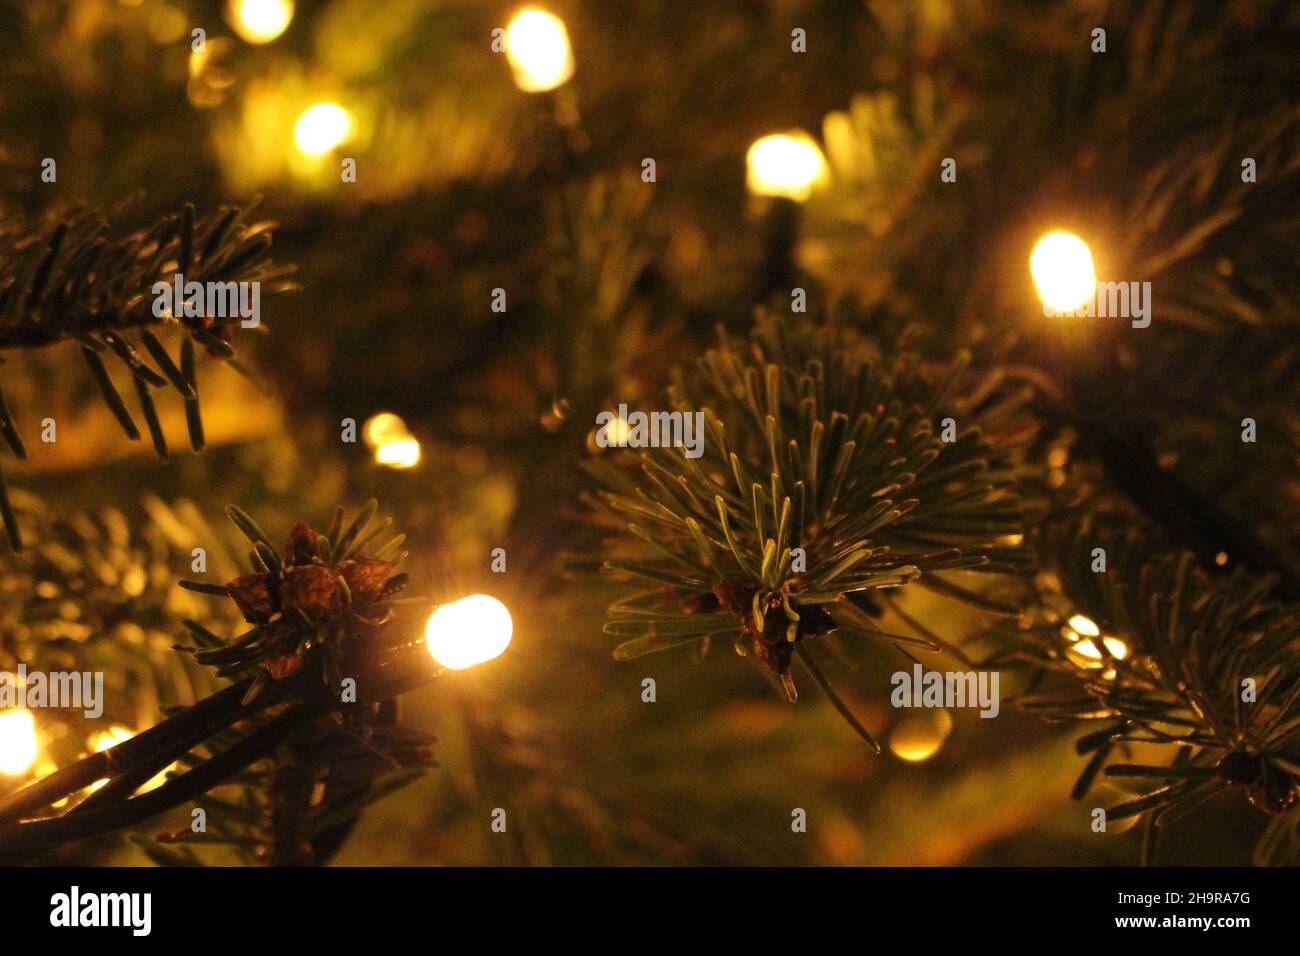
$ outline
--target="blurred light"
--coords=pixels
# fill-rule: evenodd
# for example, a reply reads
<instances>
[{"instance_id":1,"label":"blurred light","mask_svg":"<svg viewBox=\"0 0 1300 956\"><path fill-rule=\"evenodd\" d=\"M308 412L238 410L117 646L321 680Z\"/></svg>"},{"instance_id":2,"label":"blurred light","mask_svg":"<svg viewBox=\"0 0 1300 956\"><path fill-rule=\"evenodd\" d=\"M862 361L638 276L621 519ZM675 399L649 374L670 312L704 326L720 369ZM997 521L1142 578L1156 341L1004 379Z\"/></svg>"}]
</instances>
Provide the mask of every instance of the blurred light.
<instances>
[{"instance_id":1,"label":"blurred light","mask_svg":"<svg viewBox=\"0 0 1300 956\"><path fill-rule=\"evenodd\" d=\"M1068 620L1068 626L1080 635L1086 637L1095 637L1099 636L1101 632L1099 627L1089 618L1081 614L1075 614Z\"/></svg>"},{"instance_id":2,"label":"blurred light","mask_svg":"<svg viewBox=\"0 0 1300 956\"><path fill-rule=\"evenodd\" d=\"M475 594L441 606L435 610L428 620L425 631L426 645L431 655L441 666L453 670L461 670L493 659L503 653L511 641L513 626L511 616L504 604L495 598L484 594Z\"/></svg>"},{"instance_id":3,"label":"blurred light","mask_svg":"<svg viewBox=\"0 0 1300 956\"><path fill-rule=\"evenodd\" d=\"M420 445L416 439L410 437L389 441L375 449L375 459L378 464L400 469L412 467L417 464L420 458Z\"/></svg>"},{"instance_id":4,"label":"blurred light","mask_svg":"<svg viewBox=\"0 0 1300 956\"><path fill-rule=\"evenodd\" d=\"M1096 277L1091 253L1086 243L1077 236L1067 232L1058 231L1049 234L1040 239L1032 251L1030 265L1032 278L1045 305L1057 312L1071 311L1086 303L1096 292Z\"/></svg>"},{"instance_id":5,"label":"blurred light","mask_svg":"<svg viewBox=\"0 0 1300 956\"><path fill-rule=\"evenodd\" d=\"M525 92L543 92L556 88L570 79L574 71L574 63L566 27L559 18L538 8L526 8L518 13L507 26L505 36L506 53L517 85Z\"/></svg>"},{"instance_id":6,"label":"blurred light","mask_svg":"<svg viewBox=\"0 0 1300 956\"><path fill-rule=\"evenodd\" d=\"M165 4L159 4L150 10L147 29L155 42L164 45L170 44L175 42L185 35L189 25L187 18L183 12Z\"/></svg>"},{"instance_id":7,"label":"blurred light","mask_svg":"<svg viewBox=\"0 0 1300 956\"><path fill-rule=\"evenodd\" d=\"M388 442L410 436L403 418L393 413L387 412L381 412L369 418L363 428L363 438L371 448L378 448Z\"/></svg>"},{"instance_id":8,"label":"blurred light","mask_svg":"<svg viewBox=\"0 0 1300 956\"><path fill-rule=\"evenodd\" d=\"M421 453L419 442L410 434L401 416L387 412L381 412L368 419L363 428L363 435L367 444L374 449L376 463L396 468L411 468L419 462Z\"/></svg>"},{"instance_id":9,"label":"blurred light","mask_svg":"<svg viewBox=\"0 0 1300 956\"><path fill-rule=\"evenodd\" d=\"M936 709L925 713L906 717L897 723L890 732L889 749L899 758L909 762L922 762L930 758L940 750L952 728L952 719L946 709Z\"/></svg>"},{"instance_id":10,"label":"blurred light","mask_svg":"<svg viewBox=\"0 0 1300 956\"><path fill-rule=\"evenodd\" d=\"M23 708L13 708L0 712L0 774L15 776L23 774L32 766L38 756L38 745L34 718L30 711Z\"/></svg>"},{"instance_id":11,"label":"blurred light","mask_svg":"<svg viewBox=\"0 0 1300 956\"><path fill-rule=\"evenodd\" d=\"M299 150L307 156L317 156L325 154L338 145L345 139L349 131L351 121L348 113L337 104L325 102L313 105L301 114L295 126L294 137Z\"/></svg>"},{"instance_id":12,"label":"blurred light","mask_svg":"<svg viewBox=\"0 0 1300 956\"><path fill-rule=\"evenodd\" d=\"M229 19L238 35L247 42L257 44L270 42L283 33L288 26L294 14L294 0L231 0Z\"/></svg>"},{"instance_id":13,"label":"blurred light","mask_svg":"<svg viewBox=\"0 0 1300 956\"><path fill-rule=\"evenodd\" d=\"M827 168L825 159L820 148L807 134L797 132L790 134L776 134L763 137L753 143L747 153L747 181L750 191L758 195L785 197L800 202L808 199L816 182L825 177Z\"/></svg>"}]
</instances>

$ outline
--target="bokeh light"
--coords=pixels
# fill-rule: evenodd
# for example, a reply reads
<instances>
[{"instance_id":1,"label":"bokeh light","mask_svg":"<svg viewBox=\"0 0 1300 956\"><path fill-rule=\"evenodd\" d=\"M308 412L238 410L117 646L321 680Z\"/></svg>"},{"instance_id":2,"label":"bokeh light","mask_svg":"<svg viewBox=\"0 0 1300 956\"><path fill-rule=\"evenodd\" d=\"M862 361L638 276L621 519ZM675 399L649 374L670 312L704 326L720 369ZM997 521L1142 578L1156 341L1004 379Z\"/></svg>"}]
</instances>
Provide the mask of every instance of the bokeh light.
<instances>
[{"instance_id":1,"label":"bokeh light","mask_svg":"<svg viewBox=\"0 0 1300 956\"><path fill-rule=\"evenodd\" d=\"M282 34L287 28L294 14L294 0L230 0L228 20L238 35L248 43L259 44L270 42Z\"/></svg>"},{"instance_id":2,"label":"bokeh light","mask_svg":"<svg viewBox=\"0 0 1300 956\"><path fill-rule=\"evenodd\" d=\"M298 149L305 155L311 157L324 155L344 141L351 127L351 120L347 111L337 104L325 102L312 105L301 114L295 126L294 136Z\"/></svg>"},{"instance_id":3,"label":"bokeh light","mask_svg":"<svg viewBox=\"0 0 1300 956\"><path fill-rule=\"evenodd\" d=\"M34 717L26 708L13 708L0 711L0 774L15 776L26 773L38 756L38 744Z\"/></svg>"},{"instance_id":4,"label":"bokeh light","mask_svg":"<svg viewBox=\"0 0 1300 956\"><path fill-rule=\"evenodd\" d=\"M514 75L515 82L524 92L543 92L556 88L569 80L574 73L574 63L566 27L561 19L539 8L526 8L515 15L506 28L505 39L506 54Z\"/></svg>"},{"instance_id":5,"label":"bokeh light","mask_svg":"<svg viewBox=\"0 0 1300 956\"><path fill-rule=\"evenodd\" d=\"M1031 254L1030 267L1032 277L1043 303L1056 312L1067 312L1079 308L1095 294L1096 276L1091 251L1084 241L1072 233L1057 231L1044 236L1035 246Z\"/></svg>"},{"instance_id":6,"label":"bokeh light","mask_svg":"<svg viewBox=\"0 0 1300 956\"><path fill-rule=\"evenodd\" d=\"M758 195L784 197L800 202L809 199L815 185L827 175L827 164L821 149L807 134L795 132L788 134L776 134L763 137L753 143L747 152L747 181L749 190Z\"/></svg>"}]
</instances>

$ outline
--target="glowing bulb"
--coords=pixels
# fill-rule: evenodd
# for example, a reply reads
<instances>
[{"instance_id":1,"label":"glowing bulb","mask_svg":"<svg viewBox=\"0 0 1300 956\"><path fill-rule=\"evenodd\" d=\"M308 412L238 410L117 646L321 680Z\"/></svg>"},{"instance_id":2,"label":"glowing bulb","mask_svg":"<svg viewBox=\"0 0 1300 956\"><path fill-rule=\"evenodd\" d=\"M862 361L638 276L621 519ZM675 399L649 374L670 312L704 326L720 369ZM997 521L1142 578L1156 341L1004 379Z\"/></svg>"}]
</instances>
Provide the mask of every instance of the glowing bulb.
<instances>
[{"instance_id":1,"label":"glowing bulb","mask_svg":"<svg viewBox=\"0 0 1300 956\"><path fill-rule=\"evenodd\" d=\"M288 26L294 14L294 0L231 0L229 18L236 32L247 42L256 44L267 43L279 36Z\"/></svg>"},{"instance_id":2,"label":"glowing bulb","mask_svg":"<svg viewBox=\"0 0 1300 956\"><path fill-rule=\"evenodd\" d=\"M1100 636L1100 629L1091 619L1081 614L1075 614L1068 620L1068 626L1080 635L1087 637L1095 637Z\"/></svg>"},{"instance_id":3,"label":"glowing bulb","mask_svg":"<svg viewBox=\"0 0 1300 956\"><path fill-rule=\"evenodd\" d=\"M1096 277L1091 253L1086 243L1076 235L1059 231L1048 234L1038 241L1033 250L1030 263L1031 274L1043 303L1056 312L1069 312L1081 306L1096 293Z\"/></svg>"},{"instance_id":4,"label":"glowing bulb","mask_svg":"<svg viewBox=\"0 0 1300 956\"><path fill-rule=\"evenodd\" d=\"M503 603L489 595L475 594L439 607L431 614L425 629L426 645L431 655L441 666L453 670L460 670L494 659L506 650L511 640L513 627L510 613Z\"/></svg>"},{"instance_id":5,"label":"glowing bulb","mask_svg":"<svg viewBox=\"0 0 1300 956\"><path fill-rule=\"evenodd\" d=\"M781 196L800 202L805 201L811 194L814 184L825 177L827 166L821 149L807 134L797 132L790 134L779 134L766 136L754 142L749 149L746 158L748 188L756 195Z\"/></svg>"},{"instance_id":6,"label":"glowing bulb","mask_svg":"<svg viewBox=\"0 0 1300 956\"><path fill-rule=\"evenodd\" d=\"M889 743L890 750L899 758L909 762L924 762L940 750L952 728L952 718L945 709L938 709L929 714L906 717L894 726L890 734Z\"/></svg>"},{"instance_id":7,"label":"glowing bulb","mask_svg":"<svg viewBox=\"0 0 1300 956\"><path fill-rule=\"evenodd\" d=\"M308 156L317 156L325 154L343 141L349 132L351 121L348 113L341 107L336 104L325 102L313 105L301 114L295 126L294 135L297 146L302 153Z\"/></svg>"},{"instance_id":8,"label":"glowing bulb","mask_svg":"<svg viewBox=\"0 0 1300 956\"><path fill-rule=\"evenodd\" d=\"M387 412L381 412L368 419L363 428L364 439L370 447L377 448L388 442L410 436L409 432L403 419L398 415Z\"/></svg>"},{"instance_id":9,"label":"glowing bulb","mask_svg":"<svg viewBox=\"0 0 1300 956\"><path fill-rule=\"evenodd\" d=\"M566 27L557 16L536 8L526 8L518 13L507 26L505 36L506 53L517 85L525 92L543 92L556 88L570 79L574 71L574 63Z\"/></svg>"},{"instance_id":10,"label":"glowing bulb","mask_svg":"<svg viewBox=\"0 0 1300 956\"><path fill-rule=\"evenodd\" d=\"M401 469L413 467L420 461L420 446L417 440L410 437L387 441L375 449L375 458L377 463L391 467Z\"/></svg>"},{"instance_id":11,"label":"glowing bulb","mask_svg":"<svg viewBox=\"0 0 1300 956\"><path fill-rule=\"evenodd\" d=\"M23 708L14 708L0 712L0 774L15 776L24 774L36 760L38 753L38 744L34 719L30 711Z\"/></svg>"}]
</instances>

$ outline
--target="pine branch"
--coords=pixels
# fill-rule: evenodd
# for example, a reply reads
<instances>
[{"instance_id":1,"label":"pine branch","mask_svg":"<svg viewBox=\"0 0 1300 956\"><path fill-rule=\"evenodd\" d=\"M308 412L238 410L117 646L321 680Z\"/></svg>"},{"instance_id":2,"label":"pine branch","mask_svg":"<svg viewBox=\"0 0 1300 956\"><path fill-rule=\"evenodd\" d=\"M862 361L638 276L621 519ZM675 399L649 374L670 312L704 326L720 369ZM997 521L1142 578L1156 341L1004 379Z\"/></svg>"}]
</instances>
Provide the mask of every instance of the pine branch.
<instances>
[{"instance_id":1,"label":"pine branch","mask_svg":"<svg viewBox=\"0 0 1300 956\"><path fill-rule=\"evenodd\" d=\"M430 766L429 737L397 726L394 697L433 678L437 668L392 609L407 576L391 573L395 563L368 555L367 543L389 524L373 520L377 504L372 501L345 527L339 521L327 536L298 523L283 550L277 551L254 520L235 507L230 517L253 545L253 573L236 578L224 588L253 628L227 641L195 622L186 622L200 647L181 648L235 683L109 749L88 756L0 800L0 859L22 858L34 850L139 824L253 771L268 795L266 822L233 839L274 863L319 862L336 849L350 822L373 794L385 792L389 772ZM188 767L154 790L140 788L173 765ZM55 815L43 815L68 797L70 805ZM355 698L343 692L345 677L355 682ZM104 784L79 800L75 797L97 780ZM316 800L316 783L324 784L323 799Z\"/></svg>"},{"instance_id":2,"label":"pine branch","mask_svg":"<svg viewBox=\"0 0 1300 956\"><path fill-rule=\"evenodd\" d=\"M799 642L841 629L895 642L930 645L861 625L859 604L878 613L871 592L921 579L963 599L982 603L982 597L932 576L950 570L1014 573L1028 566L1028 552L997 540L1023 531L1015 484L1024 424L1008 425L1016 406L963 386L961 362L935 383L915 371L905 353L885 357L844 329L799 327L769 317L746 345L726 340L682 372L670 400L680 415L702 412L707 434L698 461L672 446L642 452L640 481L611 452L593 469L606 488L600 499L626 523L632 539L606 567L660 585L613 606L605 632L629 639L614 652L618 660L722 635L731 638L741 654L753 653L794 699L790 662ZM992 422L1001 430L987 438L980 425Z\"/></svg>"},{"instance_id":3,"label":"pine branch","mask_svg":"<svg viewBox=\"0 0 1300 956\"><path fill-rule=\"evenodd\" d=\"M105 356L111 355L129 371L156 453L165 460L167 450L150 390L171 385L185 400L193 449L200 450L203 442L194 369L194 342L245 374L230 343L240 315L208 315L205 304L190 300L180 316L156 308L155 282L171 286L179 275L185 282L258 284L261 294L271 296L295 288L286 278L290 270L276 266L269 260L271 222L246 223L247 209L227 208L198 220L188 204L179 215L164 217L148 228L115 234L108 221L86 209L34 230L16 219L0 220L0 349L33 349L75 340L106 402L129 440L138 440L141 433L112 378ZM0 435L16 457L28 457L0 381ZM179 369L153 330L178 327L183 335ZM0 508L11 545L20 550L23 541L0 479ZM137 345L136 336L161 371L148 364Z\"/></svg>"},{"instance_id":4,"label":"pine branch","mask_svg":"<svg viewBox=\"0 0 1300 956\"><path fill-rule=\"evenodd\" d=\"M1053 720L1104 721L1106 728L1079 739L1079 753L1093 755L1075 791L1081 797L1097 774L1160 782L1153 790L1108 812L1111 819L1153 813L1159 827L1191 811L1215 791L1242 786L1253 806L1273 816L1288 814L1300 792L1300 609L1269 598L1271 582L1240 570L1216 577L1197 567L1191 553L1165 551L1132 526L1120 529L1085 520L1052 530L1043 544L1044 563L1059 576L1062 590L1044 595L1048 614L1027 640L1022 656L1061 678L1059 689L1022 700L1020 706ZM1134 765L1114 760L1133 741L1171 748L1169 762ZM1094 547L1105 549L1106 571L1093 573Z\"/></svg>"}]
</instances>

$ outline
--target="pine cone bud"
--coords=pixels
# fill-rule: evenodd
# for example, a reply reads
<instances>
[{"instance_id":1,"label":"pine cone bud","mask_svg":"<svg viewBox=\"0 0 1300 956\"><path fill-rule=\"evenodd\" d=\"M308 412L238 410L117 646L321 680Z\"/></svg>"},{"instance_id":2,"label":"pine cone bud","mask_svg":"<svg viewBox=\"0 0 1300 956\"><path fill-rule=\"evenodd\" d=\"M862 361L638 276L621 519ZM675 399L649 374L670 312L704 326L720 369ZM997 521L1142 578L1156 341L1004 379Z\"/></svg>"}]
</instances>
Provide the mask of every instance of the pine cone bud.
<instances>
[{"instance_id":1,"label":"pine cone bud","mask_svg":"<svg viewBox=\"0 0 1300 956\"><path fill-rule=\"evenodd\" d=\"M272 591L273 579L266 573L241 575L226 584L227 591L248 623L262 623L275 612L275 600Z\"/></svg>"},{"instance_id":2,"label":"pine cone bud","mask_svg":"<svg viewBox=\"0 0 1300 956\"><path fill-rule=\"evenodd\" d=\"M341 614L344 608L343 594L338 582L336 573L331 569L317 563L286 568L280 590L281 607L286 611L295 610L303 611L313 621L335 618Z\"/></svg>"}]
</instances>

